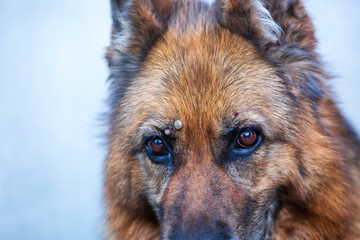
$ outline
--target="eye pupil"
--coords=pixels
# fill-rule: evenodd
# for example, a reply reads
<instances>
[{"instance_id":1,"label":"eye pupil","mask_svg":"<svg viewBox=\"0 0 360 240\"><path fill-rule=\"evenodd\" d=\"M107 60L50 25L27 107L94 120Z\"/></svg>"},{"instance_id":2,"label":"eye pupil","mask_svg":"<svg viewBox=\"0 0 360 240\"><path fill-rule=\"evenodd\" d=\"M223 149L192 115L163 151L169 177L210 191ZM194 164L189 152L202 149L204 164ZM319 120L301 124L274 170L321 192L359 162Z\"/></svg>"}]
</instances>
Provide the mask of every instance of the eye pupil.
<instances>
[{"instance_id":1,"label":"eye pupil","mask_svg":"<svg viewBox=\"0 0 360 240\"><path fill-rule=\"evenodd\" d=\"M256 132L250 129L245 129L241 131L237 140L237 144L242 148L248 148L254 146L256 142L258 137Z\"/></svg>"},{"instance_id":2,"label":"eye pupil","mask_svg":"<svg viewBox=\"0 0 360 240\"><path fill-rule=\"evenodd\" d=\"M157 137L150 139L147 144L149 149L150 149L153 154L161 154L163 152L164 148L164 144L162 140L158 137Z\"/></svg>"}]
</instances>

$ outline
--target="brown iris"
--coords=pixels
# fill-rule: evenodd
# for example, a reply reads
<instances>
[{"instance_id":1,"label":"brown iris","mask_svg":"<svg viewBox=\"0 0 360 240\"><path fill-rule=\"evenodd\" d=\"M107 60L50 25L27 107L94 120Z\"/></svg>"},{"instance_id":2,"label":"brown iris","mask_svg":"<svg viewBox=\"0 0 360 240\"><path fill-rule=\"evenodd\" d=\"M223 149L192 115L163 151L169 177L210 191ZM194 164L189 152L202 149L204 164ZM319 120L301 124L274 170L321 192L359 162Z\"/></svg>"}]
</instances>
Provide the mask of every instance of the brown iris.
<instances>
[{"instance_id":1,"label":"brown iris","mask_svg":"<svg viewBox=\"0 0 360 240\"><path fill-rule=\"evenodd\" d=\"M237 140L237 144L242 148L247 148L251 147L256 144L257 140L258 137L256 132L250 129L242 129L240 133Z\"/></svg>"},{"instance_id":2,"label":"brown iris","mask_svg":"<svg viewBox=\"0 0 360 240\"><path fill-rule=\"evenodd\" d=\"M155 138L150 139L147 144L149 149L150 149L153 154L161 154L163 151L165 146L164 145L163 141L158 137L153 137Z\"/></svg>"}]
</instances>

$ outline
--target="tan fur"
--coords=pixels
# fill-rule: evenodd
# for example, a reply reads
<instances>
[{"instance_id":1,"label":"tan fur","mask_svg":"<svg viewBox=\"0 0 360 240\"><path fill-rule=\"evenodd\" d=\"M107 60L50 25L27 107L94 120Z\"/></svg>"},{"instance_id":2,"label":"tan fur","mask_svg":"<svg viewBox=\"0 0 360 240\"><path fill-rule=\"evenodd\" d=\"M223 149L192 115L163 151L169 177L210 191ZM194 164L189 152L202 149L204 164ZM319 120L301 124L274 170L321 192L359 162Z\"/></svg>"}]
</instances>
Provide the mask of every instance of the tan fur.
<instances>
[{"instance_id":1,"label":"tan fur","mask_svg":"<svg viewBox=\"0 0 360 240\"><path fill-rule=\"evenodd\" d=\"M126 23L137 27L128 29L129 35L124 43L124 24L114 29L112 46L108 50L107 56L112 72L112 93L109 126L109 153L106 161L105 176L105 198L107 209L108 239L160 239L171 239L174 234L202 231L202 222L215 229L226 227L230 239L358 239L360 235L360 179L359 163L360 147L356 137L338 111L326 83L327 77L318 61L312 25L300 1L267 1L264 5L259 1L217 1L211 8L195 2L139 1L120 3L116 9L121 14L113 14L114 20L127 17ZM227 148L226 129L233 127L241 128L255 125L260 127L265 137L259 149L245 160L226 162L222 153ZM173 168L153 163L144 150L144 137L155 133L161 133L166 129L172 129ZM255 12L267 10L273 16L266 19L283 28L281 35L268 24L253 26L257 21L265 20ZM179 118L183 123L183 129L176 132L172 125ZM277 210L272 219L265 220L264 215L270 215L272 203ZM252 9L245 14L239 11L239 6ZM132 6L124 10L124 6Z\"/></svg>"}]
</instances>

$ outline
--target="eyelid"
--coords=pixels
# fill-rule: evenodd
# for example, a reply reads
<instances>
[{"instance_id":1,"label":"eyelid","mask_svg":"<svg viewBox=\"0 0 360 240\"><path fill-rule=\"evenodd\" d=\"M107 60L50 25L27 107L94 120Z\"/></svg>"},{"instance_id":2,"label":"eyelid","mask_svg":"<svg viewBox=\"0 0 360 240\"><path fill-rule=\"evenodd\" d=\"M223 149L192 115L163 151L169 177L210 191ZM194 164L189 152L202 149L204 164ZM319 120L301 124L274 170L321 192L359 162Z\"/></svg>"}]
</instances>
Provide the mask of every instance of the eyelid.
<instances>
[{"instance_id":1,"label":"eyelid","mask_svg":"<svg viewBox=\"0 0 360 240\"><path fill-rule=\"evenodd\" d=\"M161 137L162 139L166 139L170 136L165 135L165 130L163 129L171 129L171 127L163 127L163 128L152 125L150 126L148 126L140 129L142 130L138 132L142 132L143 133L138 135L142 135L142 139L144 139L144 140L152 137L155 136Z\"/></svg>"},{"instance_id":2,"label":"eyelid","mask_svg":"<svg viewBox=\"0 0 360 240\"><path fill-rule=\"evenodd\" d=\"M146 143L150 140L156 137L157 137L161 138L162 137L156 134L152 134L154 135L149 135L144 137L143 139L143 143Z\"/></svg>"},{"instance_id":3,"label":"eyelid","mask_svg":"<svg viewBox=\"0 0 360 240\"><path fill-rule=\"evenodd\" d=\"M145 143L151 139L155 137L160 137L158 138L164 139L164 137L162 133L161 132L161 131L154 130L151 130L144 132L142 139L143 137L143 143Z\"/></svg>"}]
</instances>

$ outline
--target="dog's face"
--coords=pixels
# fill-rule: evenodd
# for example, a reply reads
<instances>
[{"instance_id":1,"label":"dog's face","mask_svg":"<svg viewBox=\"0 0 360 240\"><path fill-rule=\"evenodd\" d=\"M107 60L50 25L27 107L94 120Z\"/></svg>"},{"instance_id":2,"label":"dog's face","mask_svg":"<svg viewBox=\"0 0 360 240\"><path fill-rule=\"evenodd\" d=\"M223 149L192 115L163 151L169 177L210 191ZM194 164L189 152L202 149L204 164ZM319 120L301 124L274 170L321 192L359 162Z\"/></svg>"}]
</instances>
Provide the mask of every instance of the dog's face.
<instances>
[{"instance_id":1,"label":"dog's face","mask_svg":"<svg viewBox=\"0 0 360 240\"><path fill-rule=\"evenodd\" d=\"M292 115L292 110L288 107L290 101L283 82L275 73L273 68L266 64L247 41L226 31L218 32L205 32L200 28L193 31L189 30L180 35L169 30L150 52L133 84L129 88L129 96L123 104L123 111L127 113L123 123L131 128L129 139L133 139L131 146L137 149L136 159L137 167L142 170L147 196L155 210L162 224L164 238L178 236L181 240L186 236L198 236L193 234L210 234L218 239L234 235L247 239L256 239L264 236L267 224L271 223L277 188L273 189L273 181L278 182L286 173L270 176L266 172L278 165L287 164L288 158L284 158L291 149L287 144L280 141L286 135L292 119L282 117ZM176 130L173 123L179 119L183 125L182 129Z\"/></svg>"},{"instance_id":2,"label":"dog's face","mask_svg":"<svg viewBox=\"0 0 360 240\"><path fill-rule=\"evenodd\" d=\"M235 25L230 19L226 26L226 16L221 15L217 23L217 7L230 8L227 4L208 8L190 3L177 5L164 1L168 4L155 3L160 15L170 9L175 13L166 16L166 28L158 21L152 22L156 16L141 8L137 13L151 23L143 30L141 24L134 27L152 36L144 39L153 43L145 47L138 42L127 49L115 40L111 50L117 47L121 50L111 52L108 57L115 74L132 77L119 92L114 91L112 130L108 171L108 184L116 186L110 190L121 195L122 201L131 206L141 203L150 205L161 226L162 239L266 239L277 235L300 232L302 237L316 237L322 235L311 234L304 230L308 216L299 214L297 219L292 219L291 214L310 208L315 212L323 203L341 209L346 207L346 203L340 203L331 195L324 201L310 203L305 200L313 185L318 184L318 176L308 179L331 160L328 155L331 143L323 137L322 130L313 114L311 103L298 101L314 96L317 90L309 89L304 93L299 83L289 83L289 79L302 76L298 69L299 65L307 66L305 61L293 62L291 55L284 58L288 65L295 64L286 72L268 59L259 48L265 49L278 43L271 43L271 35L254 31L251 35L270 39L260 39L254 43L246 34L233 33ZM332 172L334 182L341 165L331 164L324 173ZM327 195L331 190L320 184L316 191ZM140 57L136 61L136 71L129 73L133 66L131 62L134 58L131 54ZM282 229L276 233L274 226L275 218ZM341 219L341 215L334 214L326 218ZM286 227L289 220L295 221L292 226ZM332 187L341 188L336 182ZM119 39L129 33L121 33ZM175 126L180 120L182 127ZM317 151L315 155L310 153L313 149ZM142 56L139 51L147 51ZM124 66L130 67L124 72ZM322 162L316 162L320 157Z\"/></svg>"}]
</instances>

